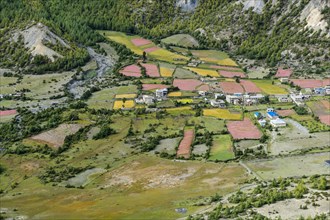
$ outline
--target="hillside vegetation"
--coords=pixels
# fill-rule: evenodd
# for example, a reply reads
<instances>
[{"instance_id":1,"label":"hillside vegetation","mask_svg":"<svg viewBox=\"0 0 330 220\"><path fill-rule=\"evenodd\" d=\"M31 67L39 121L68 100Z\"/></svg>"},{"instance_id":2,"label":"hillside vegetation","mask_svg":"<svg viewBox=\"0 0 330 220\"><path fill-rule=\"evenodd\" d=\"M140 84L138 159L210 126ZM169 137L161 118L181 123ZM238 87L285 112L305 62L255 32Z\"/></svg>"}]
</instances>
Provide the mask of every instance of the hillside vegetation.
<instances>
[{"instance_id":1,"label":"hillside vegetation","mask_svg":"<svg viewBox=\"0 0 330 220\"><path fill-rule=\"evenodd\" d=\"M329 42L329 2L324 0L278 1L265 1L263 7L255 10L254 5L244 4L240 1L216 0L209 0L201 1L193 7L198 6L192 11L181 11L181 7L176 7L176 0L158 1L134 0L80 0L78 4L68 0L54 0L44 1L40 0L28 1L19 0L14 2L10 1L4 1L0 13L0 26L3 36L8 28L22 25L22 21L43 21L52 28L57 34L66 36L70 40L86 45L93 45L97 42L103 41L103 37L97 33L95 29L113 30L136 34L159 41L163 38L174 34L189 33L199 41L201 47L209 47L229 51L237 55L243 55L251 59L266 61L267 65L274 66L280 61L284 64L288 61L299 67L303 64L313 65L311 71L318 73L329 71L329 50L327 46ZM322 28L318 28L318 21L322 23ZM313 17L317 11L318 17ZM178 5L183 6L179 1Z\"/></svg>"}]
</instances>

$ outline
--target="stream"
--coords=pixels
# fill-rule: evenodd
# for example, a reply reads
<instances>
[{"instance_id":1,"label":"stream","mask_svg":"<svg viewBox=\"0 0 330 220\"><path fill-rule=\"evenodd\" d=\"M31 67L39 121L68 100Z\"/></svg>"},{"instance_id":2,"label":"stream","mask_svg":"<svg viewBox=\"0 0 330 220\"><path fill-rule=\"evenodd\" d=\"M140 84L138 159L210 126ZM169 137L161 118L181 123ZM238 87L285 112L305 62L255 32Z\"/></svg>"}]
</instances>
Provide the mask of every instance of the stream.
<instances>
[{"instance_id":1,"label":"stream","mask_svg":"<svg viewBox=\"0 0 330 220\"><path fill-rule=\"evenodd\" d=\"M112 56L108 55L107 56L100 54L96 53L95 50L88 46L87 50L92 60L96 60L97 66L96 72L97 76L91 79L81 80L72 80L68 85L69 92L74 95L75 100L76 99L80 98L85 91L84 86L86 83L91 84L94 80L98 80L103 77L106 72L114 66L116 61L115 60Z\"/></svg>"}]
</instances>

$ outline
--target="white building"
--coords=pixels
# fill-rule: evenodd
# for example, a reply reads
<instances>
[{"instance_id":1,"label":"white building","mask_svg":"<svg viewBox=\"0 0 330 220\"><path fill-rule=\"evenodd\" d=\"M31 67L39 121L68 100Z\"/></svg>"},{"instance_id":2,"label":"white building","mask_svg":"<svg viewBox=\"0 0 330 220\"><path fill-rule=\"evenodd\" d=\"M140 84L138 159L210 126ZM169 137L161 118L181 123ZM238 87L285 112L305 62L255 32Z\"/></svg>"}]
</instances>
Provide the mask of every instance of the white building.
<instances>
[{"instance_id":1,"label":"white building","mask_svg":"<svg viewBox=\"0 0 330 220\"><path fill-rule=\"evenodd\" d=\"M166 88L162 89L157 89L155 93L156 97L158 98L162 98L166 97L168 93L168 89Z\"/></svg>"},{"instance_id":2,"label":"white building","mask_svg":"<svg viewBox=\"0 0 330 220\"><path fill-rule=\"evenodd\" d=\"M305 95L301 93L300 94L296 95L298 94L290 94L290 98L294 101L293 102L299 106L303 106L305 101L309 99L310 97L310 95Z\"/></svg>"},{"instance_id":3,"label":"white building","mask_svg":"<svg viewBox=\"0 0 330 220\"><path fill-rule=\"evenodd\" d=\"M152 96L147 95L143 95L142 98L145 104L149 105L154 104L154 97Z\"/></svg>"},{"instance_id":4,"label":"white building","mask_svg":"<svg viewBox=\"0 0 330 220\"><path fill-rule=\"evenodd\" d=\"M265 119L262 119L258 120L258 123L263 127L265 127L267 122L266 121Z\"/></svg>"},{"instance_id":5,"label":"white building","mask_svg":"<svg viewBox=\"0 0 330 220\"><path fill-rule=\"evenodd\" d=\"M259 100L264 98L264 95L260 94L255 94L257 95L245 95L243 96L245 104L248 105L256 104L260 101Z\"/></svg>"},{"instance_id":6,"label":"white building","mask_svg":"<svg viewBox=\"0 0 330 220\"><path fill-rule=\"evenodd\" d=\"M279 98L278 96L278 101L281 102L285 103L293 101L288 97L286 96L280 96Z\"/></svg>"},{"instance_id":7,"label":"white building","mask_svg":"<svg viewBox=\"0 0 330 220\"><path fill-rule=\"evenodd\" d=\"M211 106L215 107L224 108L226 107L225 101L221 100L210 100L210 102Z\"/></svg>"},{"instance_id":8,"label":"white building","mask_svg":"<svg viewBox=\"0 0 330 220\"><path fill-rule=\"evenodd\" d=\"M214 96L215 99L219 99L225 96L223 95L225 94L219 93L215 93Z\"/></svg>"},{"instance_id":9,"label":"white building","mask_svg":"<svg viewBox=\"0 0 330 220\"><path fill-rule=\"evenodd\" d=\"M198 91L198 94L201 96L206 96L207 92L205 91Z\"/></svg>"},{"instance_id":10,"label":"white building","mask_svg":"<svg viewBox=\"0 0 330 220\"><path fill-rule=\"evenodd\" d=\"M289 78L285 77L281 77L283 78L279 78L279 79L281 83L285 83L289 82Z\"/></svg>"},{"instance_id":11,"label":"white building","mask_svg":"<svg viewBox=\"0 0 330 220\"><path fill-rule=\"evenodd\" d=\"M279 127L285 127L286 126L286 122L283 120L279 118L272 120L270 120L270 124L274 127L276 128Z\"/></svg>"},{"instance_id":12,"label":"white building","mask_svg":"<svg viewBox=\"0 0 330 220\"><path fill-rule=\"evenodd\" d=\"M326 95L330 95L330 86L325 86L324 89L325 89L325 93Z\"/></svg>"},{"instance_id":13,"label":"white building","mask_svg":"<svg viewBox=\"0 0 330 220\"><path fill-rule=\"evenodd\" d=\"M144 104L144 100L141 98L137 98L134 100L136 104Z\"/></svg>"},{"instance_id":14,"label":"white building","mask_svg":"<svg viewBox=\"0 0 330 220\"><path fill-rule=\"evenodd\" d=\"M230 95L226 95L226 101L229 103L236 105L241 104L243 101L243 96Z\"/></svg>"}]
</instances>

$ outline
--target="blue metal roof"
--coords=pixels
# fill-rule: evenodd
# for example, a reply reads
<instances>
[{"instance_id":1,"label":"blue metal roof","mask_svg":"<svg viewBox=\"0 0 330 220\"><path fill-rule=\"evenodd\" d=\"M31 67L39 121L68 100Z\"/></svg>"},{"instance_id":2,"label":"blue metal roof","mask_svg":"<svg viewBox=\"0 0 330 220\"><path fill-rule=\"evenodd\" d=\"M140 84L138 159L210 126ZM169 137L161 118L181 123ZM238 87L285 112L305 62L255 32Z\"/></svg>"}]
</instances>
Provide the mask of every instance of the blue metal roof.
<instances>
[{"instance_id":1,"label":"blue metal roof","mask_svg":"<svg viewBox=\"0 0 330 220\"><path fill-rule=\"evenodd\" d=\"M268 112L267 114L272 117L278 116L279 115L275 112Z\"/></svg>"}]
</instances>

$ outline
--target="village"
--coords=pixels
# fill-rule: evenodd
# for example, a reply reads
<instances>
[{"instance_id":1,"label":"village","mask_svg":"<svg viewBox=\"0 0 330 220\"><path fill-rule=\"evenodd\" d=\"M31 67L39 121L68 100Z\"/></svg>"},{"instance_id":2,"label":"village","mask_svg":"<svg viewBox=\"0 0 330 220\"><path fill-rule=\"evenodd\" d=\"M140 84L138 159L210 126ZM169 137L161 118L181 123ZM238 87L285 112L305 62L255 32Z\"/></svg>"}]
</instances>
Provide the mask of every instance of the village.
<instances>
[{"instance_id":1,"label":"village","mask_svg":"<svg viewBox=\"0 0 330 220\"><path fill-rule=\"evenodd\" d=\"M279 187L285 184L286 194L268 203L274 206L273 213L266 213L263 206L269 202L258 194L254 197L253 209L244 209L246 213L260 213L271 216L282 210L276 207L278 201L290 202L293 209L306 217L311 214L327 212L327 191L315 191L328 188L313 183L322 180L329 174L330 88L330 79L328 75L312 75L304 76L292 66L280 65L270 68L263 67L256 63L218 50L165 46L141 37L112 31L99 31L107 40L123 45L134 53L130 59L125 60L113 69L109 69L103 76L97 77L98 64L94 59L80 69L62 73L38 75L26 75L19 77L1 75L0 113L4 139L9 141L3 151L3 159L6 169L16 160L17 166L10 174L2 175L5 207L1 212L15 216L23 213L29 216L35 216L32 210L39 206L39 202L26 203L17 211L11 211L18 201L30 200L30 194L23 190L33 185L32 198L36 201L51 194L55 188L58 194L49 201L65 198L70 191L70 202L75 203L78 196L90 201L86 192L91 192L93 200L105 195L103 203L109 215L115 218L127 211L127 217L145 216L144 210L146 197L162 211L155 214L161 220L163 210L169 217L182 218L210 208L214 209L218 202L230 203L228 207L241 207L229 199L244 193L231 194L238 190L253 194L258 189L273 190L272 184ZM311 190L300 192L298 200L292 192L299 186L301 180ZM319 199L312 207L309 201L317 195ZM56 210L62 210L62 204L55 203ZM81 215L75 211L73 215Z\"/></svg>"}]
</instances>

